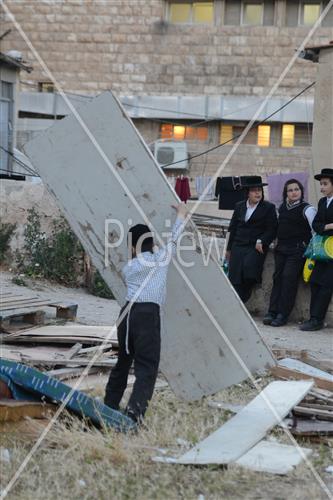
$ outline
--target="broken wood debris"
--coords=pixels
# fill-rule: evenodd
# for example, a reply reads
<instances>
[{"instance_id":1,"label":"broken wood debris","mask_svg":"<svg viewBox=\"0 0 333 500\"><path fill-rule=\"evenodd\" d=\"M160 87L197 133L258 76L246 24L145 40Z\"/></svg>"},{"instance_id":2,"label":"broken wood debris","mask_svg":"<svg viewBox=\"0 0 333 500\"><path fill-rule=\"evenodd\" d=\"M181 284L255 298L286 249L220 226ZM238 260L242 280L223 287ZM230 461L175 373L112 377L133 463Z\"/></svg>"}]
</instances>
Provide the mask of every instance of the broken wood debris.
<instances>
[{"instance_id":1,"label":"broken wood debris","mask_svg":"<svg viewBox=\"0 0 333 500\"><path fill-rule=\"evenodd\" d=\"M46 297L38 295L16 294L9 292L0 292L0 330L9 331L13 325L13 323L19 319L23 320L23 323L35 325L44 323L45 319L45 312L40 308L49 307L56 308L56 318L74 321L76 318L78 305L73 303L68 302L66 303L56 302Z\"/></svg>"}]
</instances>

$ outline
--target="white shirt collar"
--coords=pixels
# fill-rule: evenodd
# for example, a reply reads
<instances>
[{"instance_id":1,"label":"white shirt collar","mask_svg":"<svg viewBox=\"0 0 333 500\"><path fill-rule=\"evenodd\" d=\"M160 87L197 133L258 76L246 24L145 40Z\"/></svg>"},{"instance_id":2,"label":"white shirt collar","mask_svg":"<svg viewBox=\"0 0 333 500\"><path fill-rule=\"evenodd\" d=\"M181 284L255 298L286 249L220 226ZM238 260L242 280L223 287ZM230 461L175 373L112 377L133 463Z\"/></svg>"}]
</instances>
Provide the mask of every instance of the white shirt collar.
<instances>
[{"instance_id":1,"label":"white shirt collar","mask_svg":"<svg viewBox=\"0 0 333 500\"><path fill-rule=\"evenodd\" d=\"M249 201L248 199L246 203L247 209L253 210L258 206L259 202L258 201L255 205L251 206L249 202Z\"/></svg>"},{"instance_id":2,"label":"white shirt collar","mask_svg":"<svg viewBox=\"0 0 333 500\"><path fill-rule=\"evenodd\" d=\"M328 207L332 201L333 199L333 194L331 197L327 197L326 200L326 206Z\"/></svg>"}]
</instances>

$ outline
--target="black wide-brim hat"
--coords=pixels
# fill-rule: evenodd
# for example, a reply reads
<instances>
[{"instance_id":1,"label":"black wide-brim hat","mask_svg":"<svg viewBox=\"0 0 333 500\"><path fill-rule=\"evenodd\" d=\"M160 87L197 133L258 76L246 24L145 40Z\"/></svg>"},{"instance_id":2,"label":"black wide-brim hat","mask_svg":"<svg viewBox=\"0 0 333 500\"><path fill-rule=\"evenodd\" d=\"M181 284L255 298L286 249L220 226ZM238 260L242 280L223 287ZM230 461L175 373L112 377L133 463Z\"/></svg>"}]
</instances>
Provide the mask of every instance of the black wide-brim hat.
<instances>
[{"instance_id":1,"label":"black wide-brim hat","mask_svg":"<svg viewBox=\"0 0 333 500\"><path fill-rule=\"evenodd\" d=\"M323 178L332 178L333 180L333 169L331 168L323 168L321 171L321 173L314 176L314 177L316 180L320 180Z\"/></svg>"},{"instance_id":2,"label":"black wide-brim hat","mask_svg":"<svg viewBox=\"0 0 333 500\"><path fill-rule=\"evenodd\" d=\"M262 180L261 176L245 176L242 181L242 187L246 188L259 187L263 187L268 185L267 183L263 183Z\"/></svg>"}]
</instances>

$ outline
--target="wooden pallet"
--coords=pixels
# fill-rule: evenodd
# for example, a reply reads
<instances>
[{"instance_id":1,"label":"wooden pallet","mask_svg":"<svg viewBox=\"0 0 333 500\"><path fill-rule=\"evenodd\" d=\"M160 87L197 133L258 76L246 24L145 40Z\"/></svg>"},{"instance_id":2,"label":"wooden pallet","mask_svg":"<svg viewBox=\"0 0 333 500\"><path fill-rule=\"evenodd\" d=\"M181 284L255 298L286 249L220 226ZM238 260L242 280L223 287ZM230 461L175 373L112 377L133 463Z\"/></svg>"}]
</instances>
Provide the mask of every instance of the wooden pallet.
<instances>
[{"instance_id":1,"label":"wooden pallet","mask_svg":"<svg viewBox=\"0 0 333 500\"><path fill-rule=\"evenodd\" d=\"M76 318L78 305L70 302L55 302L47 298L35 295L20 295L9 292L0 293L0 328L5 330L11 326L14 322L19 322L31 325L36 325L43 324L45 320L45 311L40 308L46 307L56 307L56 318L74 321Z\"/></svg>"}]
</instances>

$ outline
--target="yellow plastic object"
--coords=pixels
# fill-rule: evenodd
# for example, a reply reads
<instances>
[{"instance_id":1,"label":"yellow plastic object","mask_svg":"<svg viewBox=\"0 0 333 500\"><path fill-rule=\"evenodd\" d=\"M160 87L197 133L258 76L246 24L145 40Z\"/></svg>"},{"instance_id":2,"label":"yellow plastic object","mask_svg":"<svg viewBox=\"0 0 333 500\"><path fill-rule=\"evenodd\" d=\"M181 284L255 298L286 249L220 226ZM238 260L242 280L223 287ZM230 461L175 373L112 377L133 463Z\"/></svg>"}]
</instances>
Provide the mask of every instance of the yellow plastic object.
<instances>
[{"instance_id":1,"label":"yellow plastic object","mask_svg":"<svg viewBox=\"0 0 333 500\"><path fill-rule=\"evenodd\" d=\"M324 245L324 249L326 253L329 258L333 258L333 236L329 236L325 241Z\"/></svg>"},{"instance_id":2,"label":"yellow plastic object","mask_svg":"<svg viewBox=\"0 0 333 500\"><path fill-rule=\"evenodd\" d=\"M304 282L308 283L310 279L311 275L315 265L315 260L307 258L303 269L303 278Z\"/></svg>"}]
</instances>

